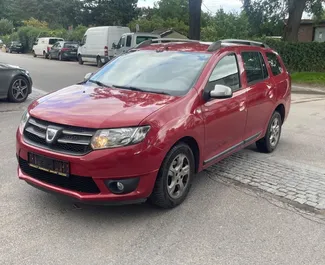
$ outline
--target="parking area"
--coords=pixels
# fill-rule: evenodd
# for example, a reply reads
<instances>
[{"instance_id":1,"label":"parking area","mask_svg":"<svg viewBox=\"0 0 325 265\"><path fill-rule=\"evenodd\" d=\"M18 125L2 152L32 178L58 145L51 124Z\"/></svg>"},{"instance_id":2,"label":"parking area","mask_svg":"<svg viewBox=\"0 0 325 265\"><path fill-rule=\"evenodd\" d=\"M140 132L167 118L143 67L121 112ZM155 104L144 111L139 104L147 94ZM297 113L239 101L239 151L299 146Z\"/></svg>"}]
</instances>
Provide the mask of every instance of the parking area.
<instances>
[{"instance_id":1,"label":"parking area","mask_svg":"<svg viewBox=\"0 0 325 265\"><path fill-rule=\"evenodd\" d=\"M252 146L212 167L198 175L188 199L181 206L169 211L156 209L145 204L119 207L110 207L88 206L73 203L34 189L16 177L15 134L22 113L31 101L45 93L51 92L81 80L86 73L97 71L96 66L80 65L75 62L63 62L51 61L26 55L6 54L0 52L0 61L21 66L27 69L31 74L37 89L24 104L12 104L5 101L0 101L0 137L4 140L0 142L1 197L0 206L0 264L217 264L316 264L324 264L325 260L324 226L325 194L324 134L325 128L325 96L314 94L294 94L290 116L283 128L283 135L277 151L270 155L260 154Z\"/></svg>"}]
</instances>

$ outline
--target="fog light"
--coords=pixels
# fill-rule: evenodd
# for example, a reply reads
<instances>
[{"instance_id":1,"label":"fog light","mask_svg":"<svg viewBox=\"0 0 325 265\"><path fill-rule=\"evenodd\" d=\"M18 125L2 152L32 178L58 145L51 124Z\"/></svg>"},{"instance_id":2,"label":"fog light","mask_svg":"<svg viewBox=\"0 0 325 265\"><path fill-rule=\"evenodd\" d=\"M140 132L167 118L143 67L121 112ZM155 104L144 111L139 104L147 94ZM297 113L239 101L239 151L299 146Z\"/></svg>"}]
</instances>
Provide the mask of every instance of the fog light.
<instances>
[{"instance_id":1,"label":"fog light","mask_svg":"<svg viewBox=\"0 0 325 265\"><path fill-rule=\"evenodd\" d=\"M116 183L118 190L122 192L124 190L124 186L121 182L117 182L117 185Z\"/></svg>"}]
</instances>

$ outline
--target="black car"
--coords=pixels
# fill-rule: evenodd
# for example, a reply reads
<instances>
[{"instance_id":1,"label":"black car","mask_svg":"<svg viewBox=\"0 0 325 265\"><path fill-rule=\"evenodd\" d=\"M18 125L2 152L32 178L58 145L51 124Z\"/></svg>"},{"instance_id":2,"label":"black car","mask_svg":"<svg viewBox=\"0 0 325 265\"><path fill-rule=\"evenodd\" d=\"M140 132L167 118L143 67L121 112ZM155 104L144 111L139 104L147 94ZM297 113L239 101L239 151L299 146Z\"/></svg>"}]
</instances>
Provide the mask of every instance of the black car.
<instances>
[{"instance_id":1,"label":"black car","mask_svg":"<svg viewBox=\"0 0 325 265\"><path fill-rule=\"evenodd\" d=\"M57 59L61 61L64 60L77 60L77 52L79 44L77 42L67 41L59 41L53 45L49 52L49 59Z\"/></svg>"},{"instance_id":2,"label":"black car","mask_svg":"<svg viewBox=\"0 0 325 265\"><path fill-rule=\"evenodd\" d=\"M21 42L17 41L12 41L8 47L6 48L6 52L13 53L11 52L22 53L23 51L23 46Z\"/></svg>"},{"instance_id":3,"label":"black car","mask_svg":"<svg viewBox=\"0 0 325 265\"><path fill-rule=\"evenodd\" d=\"M0 63L0 99L7 98L12 102L18 103L23 102L27 99L28 95L32 93L32 79L28 71L17 66L5 64Z\"/></svg>"}]
</instances>

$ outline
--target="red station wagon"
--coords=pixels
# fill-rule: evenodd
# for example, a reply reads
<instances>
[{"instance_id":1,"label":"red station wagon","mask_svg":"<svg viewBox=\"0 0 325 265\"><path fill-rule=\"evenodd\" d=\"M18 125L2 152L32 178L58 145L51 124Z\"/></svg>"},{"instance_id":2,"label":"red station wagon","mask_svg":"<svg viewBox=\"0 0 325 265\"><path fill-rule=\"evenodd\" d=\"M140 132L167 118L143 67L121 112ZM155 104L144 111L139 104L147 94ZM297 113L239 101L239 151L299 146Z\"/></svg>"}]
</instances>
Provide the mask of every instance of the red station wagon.
<instances>
[{"instance_id":1,"label":"red station wagon","mask_svg":"<svg viewBox=\"0 0 325 265\"><path fill-rule=\"evenodd\" d=\"M47 95L33 102L23 116L17 134L17 156L19 164L18 171L19 178L40 189L71 197L81 202L99 204L138 203L147 200L160 207L171 208L181 204L188 195L195 174L230 155L254 143L260 151L269 153L275 150L279 142L282 124L288 116L291 100L291 80L283 62L277 53L262 43L238 40L225 40L212 43L205 43L197 41L177 41L165 43L143 43L131 52L116 58L83 82Z\"/></svg>"}]
</instances>

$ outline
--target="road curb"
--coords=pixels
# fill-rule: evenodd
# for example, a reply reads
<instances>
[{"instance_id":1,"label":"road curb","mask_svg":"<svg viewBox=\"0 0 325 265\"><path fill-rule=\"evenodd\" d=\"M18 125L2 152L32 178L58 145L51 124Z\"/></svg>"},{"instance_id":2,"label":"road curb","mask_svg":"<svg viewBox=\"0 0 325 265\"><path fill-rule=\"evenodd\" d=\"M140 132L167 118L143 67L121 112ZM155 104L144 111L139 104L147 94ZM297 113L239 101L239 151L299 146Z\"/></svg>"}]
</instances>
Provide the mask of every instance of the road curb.
<instances>
[{"instance_id":1,"label":"road curb","mask_svg":"<svg viewBox=\"0 0 325 265\"><path fill-rule=\"evenodd\" d=\"M319 87L311 87L299 85L292 85L292 93L301 94L314 94L325 95L325 88Z\"/></svg>"}]
</instances>

